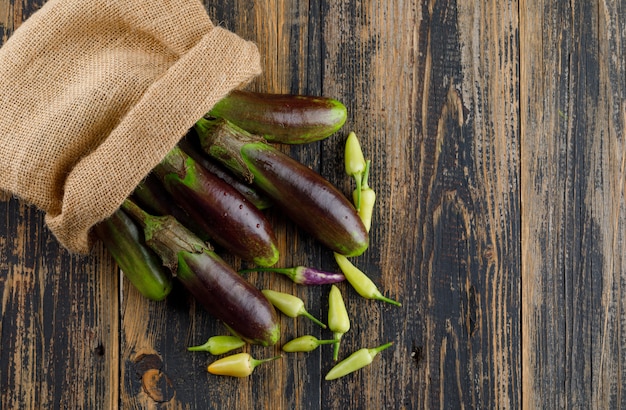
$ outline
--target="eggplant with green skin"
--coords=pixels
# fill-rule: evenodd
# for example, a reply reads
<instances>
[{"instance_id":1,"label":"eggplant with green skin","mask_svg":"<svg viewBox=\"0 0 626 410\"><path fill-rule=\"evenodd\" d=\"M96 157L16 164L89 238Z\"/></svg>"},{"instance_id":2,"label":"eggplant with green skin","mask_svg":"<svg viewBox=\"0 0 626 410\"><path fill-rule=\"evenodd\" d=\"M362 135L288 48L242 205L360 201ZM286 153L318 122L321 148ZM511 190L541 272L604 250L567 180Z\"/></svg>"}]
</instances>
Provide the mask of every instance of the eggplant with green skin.
<instances>
[{"instance_id":1,"label":"eggplant with green skin","mask_svg":"<svg viewBox=\"0 0 626 410\"><path fill-rule=\"evenodd\" d=\"M361 254L367 249L369 240L367 231L351 202L333 185L319 174L268 144L226 120L213 118L203 118L195 124L203 150L263 191L289 218L319 241L332 250L347 256L356 256Z\"/></svg>"},{"instance_id":2,"label":"eggplant with green skin","mask_svg":"<svg viewBox=\"0 0 626 410\"><path fill-rule=\"evenodd\" d=\"M347 118L347 110L344 104L333 98L301 95L260 93L240 90L235 90L217 103L208 115L226 119L253 134L260 135L269 141L287 144L301 144L320 140L328 137L340 129L344 124Z\"/></svg>"},{"instance_id":3,"label":"eggplant with green skin","mask_svg":"<svg viewBox=\"0 0 626 410\"><path fill-rule=\"evenodd\" d=\"M204 168L226 182L242 194L248 201L261 210L271 207L272 203L268 198L257 191L251 185L244 182L237 178L223 166L201 152L201 148L191 141L184 139L179 142L178 146L188 155Z\"/></svg>"},{"instance_id":4,"label":"eggplant with green skin","mask_svg":"<svg viewBox=\"0 0 626 410\"><path fill-rule=\"evenodd\" d=\"M170 292L172 288L172 276L161 260L145 243L140 229L132 219L119 208L114 214L94 227L94 232L103 243L118 265L134 287L145 297L151 300L158 301L163 300Z\"/></svg>"},{"instance_id":5,"label":"eggplant with green skin","mask_svg":"<svg viewBox=\"0 0 626 410\"><path fill-rule=\"evenodd\" d=\"M221 321L235 334L246 342L265 346L274 345L280 338L280 326L277 313L273 306L259 290L239 275L204 242L171 216L155 216L147 213L130 200L126 200L122 207L143 227L146 244L156 252L163 262L183 285L208 312Z\"/></svg>"},{"instance_id":6,"label":"eggplant with green skin","mask_svg":"<svg viewBox=\"0 0 626 410\"><path fill-rule=\"evenodd\" d=\"M262 266L270 266L276 263L279 257L277 242L272 227L261 211L244 198L239 192L218 177L207 171L180 149L176 147L168 153L164 159L153 171L163 181L166 188L173 198L210 237L211 241L237 256Z\"/></svg>"}]
</instances>

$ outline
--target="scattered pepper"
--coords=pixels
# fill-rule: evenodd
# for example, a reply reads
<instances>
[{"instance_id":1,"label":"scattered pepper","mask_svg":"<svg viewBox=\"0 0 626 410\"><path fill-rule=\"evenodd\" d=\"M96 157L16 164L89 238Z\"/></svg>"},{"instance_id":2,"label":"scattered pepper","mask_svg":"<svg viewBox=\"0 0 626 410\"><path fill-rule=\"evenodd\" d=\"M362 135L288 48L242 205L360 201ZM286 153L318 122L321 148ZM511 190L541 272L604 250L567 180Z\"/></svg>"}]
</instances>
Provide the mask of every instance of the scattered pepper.
<instances>
[{"instance_id":1,"label":"scattered pepper","mask_svg":"<svg viewBox=\"0 0 626 410\"><path fill-rule=\"evenodd\" d=\"M384 296L382 294L372 280L363 272L355 266L343 255L334 252L335 259L347 280L362 297L369 299L377 299L397 306L401 306L401 303Z\"/></svg>"},{"instance_id":2,"label":"scattered pepper","mask_svg":"<svg viewBox=\"0 0 626 410\"><path fill-rule=\"evenodd\" d=\"M340 345L340 341L344 333L347 333L350 328L350 321L341 292L337 286L333 285L332 284L329 296L328 325L330 330L333 331L333 335L337 342L334 346L333 356L333 360L337 360Z\"/></svg>"},{"instance_id":3,"label":"scattered pepper","mask_svg":"<svg viewBox=\"0 0 626 410\"><path fill-rule=\"evenodd\" d=\"M273 305L279 310L288 316L294 318L300 316L305 316L317 324L326 329L326 325L320 321L308 312L305 309L303 300L295 296L285 293L266 289L261 291L270 302Z\"/></svg>"},{"instance_id":4,"label":"scattered pepper","mask_svg":"<svg viewBox=\"0 0 626 410\"><path fill-rule=\"evenodd\" d=\"M335 339L325 340L321 340L311 335L306 335L291 340L284 345L283 344L282 350L286 352L309 352L314 350L321 345L328 344L335 344L339 341Z\"/></svg>"},{"instance_id":5,"label":"scattered pepper","mask_svg":"<svg viewBox=\"0 0 626 410\"><path fill-rule=\"evenodd\" d=\"M345 146L345 154L344 158L345 164L345 170L347 174L355 179L356 185L356 190L355 188L356 195L355 206L357 210L360 208L360 202L362 178L363 173L366 167L366 163L358 138L354 132L350 132L347 138Z\"/></svg>"},{"instance_id":6,"label":"scattered pepper","mask_svg":"<svg viewBox=\"0 0 626 410\"><path fill-rule=\"evenodd\" d=\"M363 174L360 190L356 189L353 192L353 200L357 208L357 212L361 219L367 231L370 231L374 206L376 199L376 193L368 184L368 180L371 161L367 159L365 170Z\"/></svg>"},{"instance_id":7,"label":"scattered pepper","mask_svg":"<svg viewBox=\"0 0 626 410\"><path fill-rule=\"evenodd\" d=\"M295 266L297 267L285 268L275 268L259 267L251 269L244 269L239 271L239 273L260 272L273 272L285 275L291 279L294 283L304 285L319 285L337 283L345 280L345 276L341 273L327 272L319 270L314 268L302 266Z\"/></svg>"},{"instance_id":8,"label":"scattered pepper","mask_svg":"<svg viewBox=\"0 0 626 410\"><path fill-rule=\"evenodd\" d=\"M367 366L372 363L373 360L378 353L390 347L394 342L390 342L375 348L362 348L353 353L348 357L337 364L329 371L325 377L325 380L333 380L341 377Z\"/></svg>"},{"instance_id":9,"label":"scattered pepper","mask_svg":"<svg viewBox=\"0 0 626 410\"><path fill-rule=\"evenodd\" d=\"M258 365L280 358L282 356L277 356L261 360L253 358L249 353L237 353L215 361L209 365L207 369L209 373L220 375L236 377L246 377L250 375Z\"/></svg>"},{"instance_id":10,"label":"scattered pepper","mask_svg":"<svg viewBox=\"0 0 626 410\"><path fill-rule=\"evenodd\" d=\"M220 355L244 346L245 342L237 336L213 336L208 339L205 343L201 345L188 347L188 351L205 351L210 353L214 355Z\"/></svg>"}]
</instances>

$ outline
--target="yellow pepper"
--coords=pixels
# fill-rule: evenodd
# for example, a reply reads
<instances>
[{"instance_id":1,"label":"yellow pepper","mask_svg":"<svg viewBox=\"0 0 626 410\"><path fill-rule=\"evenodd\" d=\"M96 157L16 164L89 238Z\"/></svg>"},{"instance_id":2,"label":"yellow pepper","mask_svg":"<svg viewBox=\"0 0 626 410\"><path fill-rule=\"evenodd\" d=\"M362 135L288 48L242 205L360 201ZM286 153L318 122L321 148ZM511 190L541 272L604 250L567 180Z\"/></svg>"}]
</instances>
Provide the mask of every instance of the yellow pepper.
<instances>
[{"instance_id":1,"label":"yellow pepper","mask_svg":"<svg viewBox=\"0 0 626 410\"><path fill-rule=\"evenodd\" d=\"M343 255L334 252L335 259L347 280L357 292L363 297L369 299L377 299L397 306L401 306L401 303L383 296L374 283L367 275L355 266Z\"/></svg>"},{"instance_id":2,"label":"yellow pepper","mask_svg":"<svg viewBox=\"0 0 626 410\"><path fill-rule=\"evenodd\" d=\"M348 357L337 364L329 371L325 377L325 380L333 380L344 376L362 368L372 363L373 360L379 352L386 349L394 343L390 342L375 348L363 348L355 352Z\"/></svg>"},{"instance_id":3,"label":"yellow pepper","mask_svg":"<svg viewBox=\"0 0 626 410\"><path fill-rule=\"evenodd\" d=\"M246 377L252 374L253 370L260 364L280 358L282 356L277 356L262 360L254 359L249 353L237 353L215 361L209 365L207 369L209 373L220 375L236 377Z\"/></svg>"},{"instance_id":4,"label":"yellow pepper","mask_svg":"<svg viewBox=\"0 0 626 410\"><path fill-rule=\"evenodd\" d=\"M333 331L333 335L337 342L334 347L333 360L337 360L340 343L343 334L347 333L350 328L350 320L340 291L338 287L332 284L329 296L328 325L330 330Z\"/></svg>"}]
</instances>

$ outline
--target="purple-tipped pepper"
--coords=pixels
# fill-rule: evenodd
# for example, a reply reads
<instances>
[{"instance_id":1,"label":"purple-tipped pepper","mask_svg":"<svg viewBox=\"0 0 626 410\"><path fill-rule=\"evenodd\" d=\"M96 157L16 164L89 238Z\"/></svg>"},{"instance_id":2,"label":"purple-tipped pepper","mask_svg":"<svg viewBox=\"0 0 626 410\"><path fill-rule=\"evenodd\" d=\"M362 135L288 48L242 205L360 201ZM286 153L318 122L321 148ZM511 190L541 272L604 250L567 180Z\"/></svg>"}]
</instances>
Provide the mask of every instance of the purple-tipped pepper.
<instances>
[{"instance_id":1,"label":"purple-tipped pepper","mask_svg":"<svg viewBox=\"0 0 626 410\"><path fill-rule=\"evenodd\" d=\"M208 366L208 372L216 375L220 375L236 377L246 377L252 374L255 368L261 364L264 363L275 360L282 356L277 356L266 359L259 360L254 358L248 353L239 353L237 354L231 355L215 361Z\"/></svg>"},{"instance_id":2,"label":"purple-tipped pepper","mask_svg":"<svg viewBox=\"0 0 626 410\"><path fill-rule=\"evenodd\" d=\"M260 267L249 269L245 269L239 270L239 273L260 272L272 272L284 275L291 279L294 283L304 285L320 285L337 283L345 280L345 276L341 273L327 272L319 270L314 268L302 266L295 266L297 267L285 268L268 268Z\"/></svg>"},{"instance_id":3,"label":"purple-tipped pepper","mask_svg":"<svg viewBox=\"0 0 626 410\"><path fill-rule=\"evenodd\" d=\"M347 280L357 292L361 296L368 299L374 299L383 301L397 306L401 306L401 303L386 297L380 292L372 280L363 272L355 266L343 255L336 253L334 253L335 259Z\"/></svg>"},{"instance_id":4,"label":"purple-tipped pepper","mask_svg":"<svg viewBox=\"0 0 626 410\"><path fill-rule=\"evenodd\" d=\"M306 335L291 340L282 346L282 350L286 352L309 352L314 350L321 345L328 344L336 344L339 340L321 340L311 335Z\"/></svg>"},{"instance_id":5,"label":"purple-tipped pepper","mask_svg":"<svg viewBox=\"0 0 626 410\"><path fill-rule=\"evenodd\" d=\"M343 335L349 331L351 324L343 298L338 287L332 284L329 296L328 326L337 342L334 346L333 355L333 360L337 360L341 339Z\"/></svg>"},{"instance_id":6,"label":"purple-tipped pepper","mask_svg":"<svg viewBox=\"0 0 626 410\"><path fill-rule=\"evenodd\" d=\"M213 355L220 355L239 348L244 346L245 342L240 338L236 336L230 336L225 335L221 336L213 336L208 339L205 343L201 345L193 346L187 348L188 351L199 351L208 352Z\"/></svg>"},{"instance_id":7,"label":"purple-tipped pepper","mask_svg":"<svg viewBox=\"0 0 626 410\"><path fill-rule=\"evenodd\" d=\"M333 380L344 376L369 365L380 351L387 349L394 344L390 342L375 348L363 348L358 350L345 359L338 363L329 371L325 377L325 380Z\"/></svg>"},{"instance_id":8,"label":"purple-tipped pepper","mask_svg":"<svg viewBox=\"0 0 626 410\"><path fill-rule=\"evenodd\" d=\"M303 300L293 295L288 294L267 289L262 290L262 292L266 297L275 307L286 315L293 318L300 316L305 316L321 327L326 328L326 325L309 313L304 306Z\"/></svg>"},{"instance_id":9,"label":"purple-tipped pepper","mask_svg":"<svg viewBox=\"0 0 626 410\"><path fill-rule=\"evenodd\" d=\"M185 287L204 307L207 311L220 320L235 334L247 342L266 346L275 344L280 336L280 327L276 311L263 294L238 274L205 243L171 216L154 216L147 213L130 200L126 200L122 207L143 227L146 244L150 247L161 257L163 264L171 269L175 276Z\"/></svg>"},{"instance_id":10,"label":"purple-tipped pepper","mask_svg":"<svg viewBox=\"0 0 626 410\"><path fill-rule=\"evenodd\" d=\"M195 125L203 150L218 160L234 172L248 180L264 193L295 223L333 251L350 256L361 255L368 248L368 233L350 201L333 185L319 174L268 144L224 119L201 118Z\"/></svg>"},{"instance_id":11,"label":"purple-tipped pepper","mask_svg":"<svg viewBox=\"0 0 626 410\"><path fill-rule=\"evenodd\" d=\"M165 186L175 200L210 237L213 243L246 260L262 266L270 266L277 262L279 256L277 244L272 227L261 211L249 202L237 191L218 177L204 169L177 147L170 151L160 164L154 170L155 174L164 181Z\"/></svg>"}]
</instances>

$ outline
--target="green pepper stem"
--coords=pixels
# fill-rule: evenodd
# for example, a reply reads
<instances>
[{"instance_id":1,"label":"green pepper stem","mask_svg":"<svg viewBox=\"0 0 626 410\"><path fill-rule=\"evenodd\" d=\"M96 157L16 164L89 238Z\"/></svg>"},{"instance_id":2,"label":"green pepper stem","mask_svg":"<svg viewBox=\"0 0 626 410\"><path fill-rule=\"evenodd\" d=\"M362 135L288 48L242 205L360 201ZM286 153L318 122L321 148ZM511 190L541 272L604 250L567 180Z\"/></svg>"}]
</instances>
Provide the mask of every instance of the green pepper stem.
<instances>
[{"instance_id":1,"label":"green pepper stem","mask_svg":"<svg viewBox=\"0 0 626 410\"><path fill-rule=\"evenodd\" d=\"M378 291L374 293L373 298L396 306L401 306L403 305L399 302L392 299L388 298L383 295Z\"/></svg>"},{"instance_id":2,"label":"green pepper stem","mask_svg":"<svg viewBox=\"0 0 626 410\"><path fill-rule=\"evenodd\" d=\"M384 350L390 347L394 344L393 342L389 342L387 343L374 348L369 349L370 354L372 357Z\"/></svg>"},{"instance_id":3,"label":"green pepper stem","mask_svg":"<svg viewBox=\"0 0 626 410\"><path fill-rule=\"evenodd\" d=\"M300 314L308 318L320 326L325 329L327 328L327 325L322 322L316 318L311 314L308 312L305 311Z\"/></svg>"},{"instance_id":4,"label":"green pepper stem","mask_svg":"<svg viewBox=\"0 0 626 410\"><path fill-rule=\"evenodd\" d=\"M371 160L367 159L365 169L362 175L361 182L361 190L364 190L369 188L368 182L369 174L370 170Z\"/></svg>"},{"instance_id":5,"label":"green pepper stem","mask_svg":"<svg viewBox=\"0 0 626 410\"><path fill-rule=\"evenodd\" d=\"M333 336L336 340L337 341L334 346L333 351L333 359L335 362L338 358L339 350L341 342L341 339L344 333L334 332Z\"/></svg>"},{"instance_id":6,"label":"green pepper stem","mask_svg":"<svg viewBox=\"0 0 626 410\"><path fill-rule=\"evenodd\" d=\"M259 359L251 358L250 360L250 364L253 369L259 365L264 363L278 359L282 357L282 355L278 355L276 356L264 359Z\"/></svg>"},{"instance_id":7,"label":"green pepper stem","mask_svg":"<svg viewBox=\"0 0 626 410\"><path fill-rule=\"evenodd\" d=\"M210 340L204 343L205 344L195 346L191 346L186 349L189 351L208 351L210 347L211 342Z\"/></svg>"}]
</instances>

